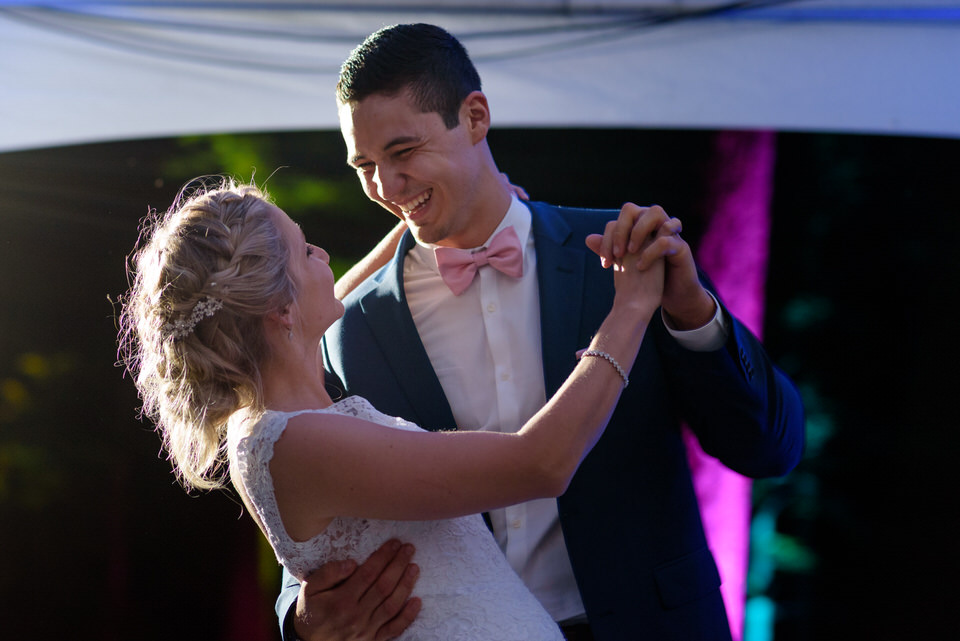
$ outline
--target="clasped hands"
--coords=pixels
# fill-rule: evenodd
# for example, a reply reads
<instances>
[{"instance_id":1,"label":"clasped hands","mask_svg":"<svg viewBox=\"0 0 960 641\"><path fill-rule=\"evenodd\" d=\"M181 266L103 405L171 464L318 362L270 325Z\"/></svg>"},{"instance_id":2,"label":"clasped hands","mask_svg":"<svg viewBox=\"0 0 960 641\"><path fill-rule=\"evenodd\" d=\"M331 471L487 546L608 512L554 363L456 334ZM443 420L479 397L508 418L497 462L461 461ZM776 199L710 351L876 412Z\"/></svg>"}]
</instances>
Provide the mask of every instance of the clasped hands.
<instances>
[{"instance_id":1,"label":"clasped hands","mask_svg":"<svg viewBox=\"0 0 960 641\"><path fill-rule=\"evenodd\" d=\"M413 546L389 540L364 563L332 562L320 567L302 583L293 624L299 637L305 641L345 639L379 641L395 638L407 628L419 612L421 602L411 595L419 570L412 562ZM599 256L605 268L616 267L622 272L614 277L624 282L624 268L656 275L659 260L663 259L662 296L659 285L651 289L649 279L630 279L628 287L644 296L657 295L668 320L674 329L687 330L704 326L713 318L717 304L700 282L691 249L680 235L682 225L679 219L669 217L660 206L642 207L628 202L623 206L617 219L608 223L603 234L592 234L586 238L586 245Z\"/></svg>"},{"instance_id":2,"label":"clasped hands","mask_svg":"<svg viewBox=\"0 0 960 641\"><path fill-rule=\"evenodd\" d=\"M691 248L681 236L682 224L679 219L670 217L660 206L643 207L626 202L616 220L608 222L603 234L592 234L586 238L586 245L599 256L604 268L647 270L660 259L664 259L664 279L661 305L668 321L673 328L679 330L697 329L709 323L716 313L716 302L700 282ZM624 263L624 257L634 254L628 262Z\"/></svg>"}]
</instances>

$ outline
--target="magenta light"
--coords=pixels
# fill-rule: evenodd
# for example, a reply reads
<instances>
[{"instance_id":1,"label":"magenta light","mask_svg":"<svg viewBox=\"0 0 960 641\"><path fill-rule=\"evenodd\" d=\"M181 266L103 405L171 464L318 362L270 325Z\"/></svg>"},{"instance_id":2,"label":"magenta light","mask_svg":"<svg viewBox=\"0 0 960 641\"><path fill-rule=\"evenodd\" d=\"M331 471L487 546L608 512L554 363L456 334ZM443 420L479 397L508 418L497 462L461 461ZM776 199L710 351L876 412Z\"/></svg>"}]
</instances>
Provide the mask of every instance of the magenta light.
<instances>
[{"instance_id":1,"label":"magenta light","mask_svg":"<svg viewBox=\"0 0 960 641\"><path fill-rule=\"evenodd\" d=\"M769 207L772 194L775 157L775 136L773 132L729 131L716 134L708 191L707 226L697 252L697 262L709 274L728 309L760 338L762 332L766 273L768 260L770 225ZM721 589L729 617L734 641L742 640L749 545L749 530L751 506L751 482L704 453L691 432L685 431L689 458L709 544L717 560L723 584Z\"/></svg>"}]
</instances>

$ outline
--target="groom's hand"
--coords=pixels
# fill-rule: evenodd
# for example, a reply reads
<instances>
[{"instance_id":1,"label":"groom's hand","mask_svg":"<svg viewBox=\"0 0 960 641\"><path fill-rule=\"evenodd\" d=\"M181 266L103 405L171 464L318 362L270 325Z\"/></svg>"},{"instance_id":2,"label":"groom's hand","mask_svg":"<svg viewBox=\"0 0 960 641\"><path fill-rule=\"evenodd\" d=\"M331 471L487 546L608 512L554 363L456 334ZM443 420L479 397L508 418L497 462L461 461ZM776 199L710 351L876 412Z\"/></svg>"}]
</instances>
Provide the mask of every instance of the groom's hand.
<instances>
[{"instance_id":1,"label":"groom's hand","mask_svg":"<svg viewBox=\"0 0 960 641\"><path fill-rule=\"evenodd\" d=\"M660 206L642 207L627 202L622 208L618 220L608 222L603 235L595 234L587 237L587 246L600 256L604 268L618 264L627 253L639 251L645 246L636 267L642 271L661 258L665 259L665 280L662 301L662 308L674 329L689 330L700 328L710 322L716 312L716 303L700 281L691 249L681 236L682 224L677 218L671 218Z\"/></svg>"},{"instance_id":2,"label":"groom's hand","mask_svg":"<svg viewBox=\"0 0 960 641\"><path fill-rule=\"evenodd\" d=\"M327 563L311 573L301 585L294 620L294 628L299 638L305 641L386 641L399 635L414 621L422 605L418 598L409 598L419 573L419 568L411 562L414 552L413 546L392 540L383 545L358 567L354 561L340 561Z\"/></svg>"}]
</instances>

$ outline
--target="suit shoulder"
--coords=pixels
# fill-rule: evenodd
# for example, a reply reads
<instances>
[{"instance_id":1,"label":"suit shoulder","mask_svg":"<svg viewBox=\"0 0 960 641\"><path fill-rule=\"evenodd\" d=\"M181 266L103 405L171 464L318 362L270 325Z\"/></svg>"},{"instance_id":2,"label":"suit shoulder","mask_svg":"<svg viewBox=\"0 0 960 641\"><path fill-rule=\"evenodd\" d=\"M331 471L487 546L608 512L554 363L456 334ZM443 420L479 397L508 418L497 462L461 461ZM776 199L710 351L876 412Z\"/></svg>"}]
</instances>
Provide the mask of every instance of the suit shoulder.
<instances>
[{"instance_id":1,"label":"suit shoulder","mask_svg":"<svg viewBox=\"0 0 960 641\"><path fill-rule=\"evenodd\" d=\"M559 217L572 224L578 223L583 224L595 224L615 219L619 214L619 210L577 207L557 205L541 202L531 202L530 207L541 215Z\"/></svg>"},{"instance_id":2,"label":"suit shoulder","mask_svg":"<svg viewBox=\"0 0 960 641\"><path fill-rule=\"evenodd\" d=\"M378 269L359 284L348 294L344 297L342 302L347 309L356 306L360 299L368 295L369 293L378 289L385 278L389 275L389 271L393 264L392 260L385 265Z\"/></svg>"},{"instance_id":3,"label":"suit shoulder","mask_svg":"<svg viewBox=\"0 0 960 641\"><path fill-rule=\"evenodd\" d=\"M575 236L582 237L594 233L602 233L607 222L616 219L619 214L619 210L560 206L539 202L530 202L529 206L537 222L542 225L553 226L557 229L565 227Z\"/></svg>"}]
</instances>

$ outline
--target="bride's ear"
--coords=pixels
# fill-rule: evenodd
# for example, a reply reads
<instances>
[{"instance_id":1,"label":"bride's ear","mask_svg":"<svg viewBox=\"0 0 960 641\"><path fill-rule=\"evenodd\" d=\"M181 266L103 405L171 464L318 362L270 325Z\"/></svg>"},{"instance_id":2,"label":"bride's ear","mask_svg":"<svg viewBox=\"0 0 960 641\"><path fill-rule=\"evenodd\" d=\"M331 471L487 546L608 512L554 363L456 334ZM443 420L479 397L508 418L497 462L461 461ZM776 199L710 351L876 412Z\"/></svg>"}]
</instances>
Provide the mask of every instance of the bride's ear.
<instances>
[{"instance_id":1,"label":"bride's ear","mask_svg":"<svg viewBox=\"0 0 960 641\"><path fill-rule=\"evenodd\" d=\"M294 326L294 320L293 305L289 304L268 313L265 319L268 325L273 325L285 333L290 332Z\"/></svg>"}]
</instances>

